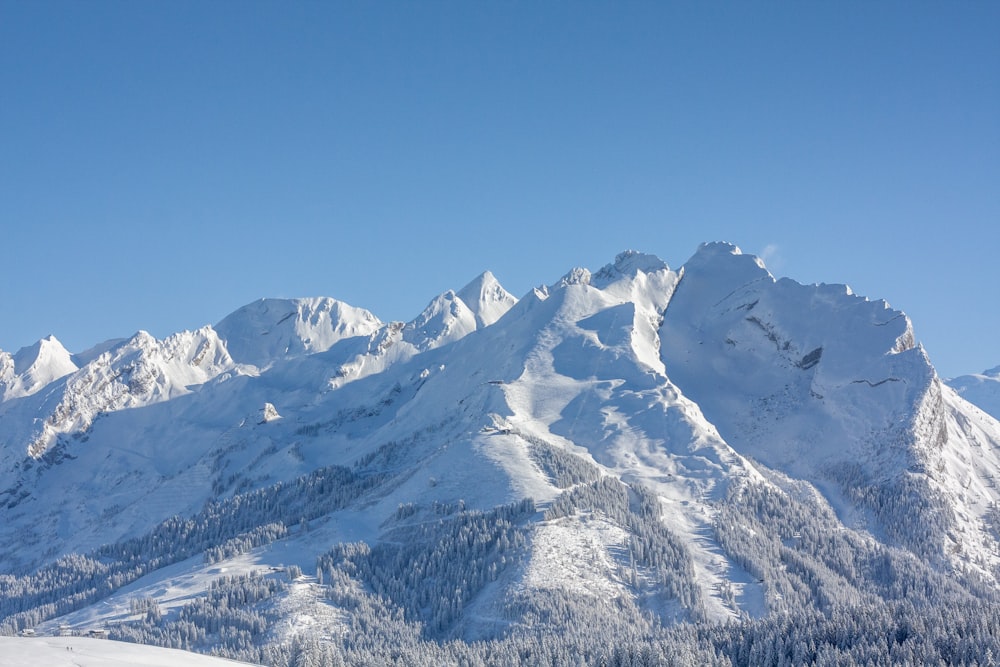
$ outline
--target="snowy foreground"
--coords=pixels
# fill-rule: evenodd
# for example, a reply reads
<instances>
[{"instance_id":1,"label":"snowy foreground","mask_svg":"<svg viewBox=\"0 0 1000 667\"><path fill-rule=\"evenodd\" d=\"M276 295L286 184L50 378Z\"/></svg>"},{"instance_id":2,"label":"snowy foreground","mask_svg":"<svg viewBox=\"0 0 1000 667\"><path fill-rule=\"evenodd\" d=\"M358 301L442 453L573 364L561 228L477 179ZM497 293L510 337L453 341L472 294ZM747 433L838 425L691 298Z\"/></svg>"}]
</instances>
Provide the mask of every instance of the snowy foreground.
<instances>
[{"instance_id":1,"label":"snowy foreground","mask_svg":"<svg viewBox=\"0 0 1000 667\"><path fill-rule=\"evenodd\" d=\"M731 245L712 242L676 271L654 256L626 251L595 273L580 267L515 299L487 271L458 291L445 291L411 322L382 322L370 312L329 298L261 299L211 325L158 340L144 331L73 354L51 336L0 361L0 636L31 630L45 639L13 640L3 659L34 645L72 654L58 635L105 631L110 639L209 653L267 665L749 664L990 663L1000 654L1000 426L987 400L1000 385L999 372L942 382L905 313L839 285L805 285L772 276L761 261ZM92 650L142 651L133 645L107 642Z\"/></svg>"},{"instance_id":2,"label":"snowy foreground","mask_svg":"<svg viewBox=\"0 0 1000 667\"><path fill-rule=\"evenodd\" d=\"M32 638L0 637L0 667L121 667L125 666L140 667L235 667L242 664L231 660L200 655L185 651L97 639L74 637L36 637Z\"/></svg>"}]
</instances>

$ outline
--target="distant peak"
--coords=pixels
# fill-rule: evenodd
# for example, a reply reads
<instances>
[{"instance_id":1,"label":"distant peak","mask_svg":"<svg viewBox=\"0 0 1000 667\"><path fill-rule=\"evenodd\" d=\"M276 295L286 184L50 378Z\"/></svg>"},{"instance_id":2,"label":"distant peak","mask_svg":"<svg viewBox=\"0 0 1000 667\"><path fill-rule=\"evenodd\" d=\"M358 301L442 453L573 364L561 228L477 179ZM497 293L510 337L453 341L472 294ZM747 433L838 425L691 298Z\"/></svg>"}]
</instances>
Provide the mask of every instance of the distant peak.
<instances>
[{"instance_id":1,"label":"distant peak","mask_svg":"<svg viewBox=\"0 0 1000 667\"><path fill-rule=\"evenodd\" d=\"M421 327L433 319L449 313L453 316L458 316L459 312L468 307L463 303L459 303L461 300L454 291L450 289L433 298L421 313L414 319L408 322L406 326L412 329Z\"/></svg>"},{"instance_id":2,"label":"distant peak","mask_svg":"<svg viewBox=\"0 0 1000 667\"><path fill-rule=\"evenodd\" d=\"M8 386L0 386L0 400L18 396L25 396L35 393L51 382L78 370L78 366L74 362L72 356L56 338L50 335L29 346L22 348L14 355L3 355L6 360L0 378Z\"/></svg>"},{"instance_id":3,"label":"distant peak","mask_svg":"<svg viewBox=\"0 0 1000 667\"><path fill-rule=\"evenodd\" d=\"M45 364L54 362L65 368L72 366L74 371L76 367L72 363L70 354L55 336L50 335L40 339L35 343L19 350L13 357L15 373L21 375L37 364Z\"/></svg>"},{"instance_id":4,"label":"distant peak","mask_svg":"<svg viewBox=\"0 0 1000 667\"><path fill-rule=\"evenodd\" d=\"M613 266L623 273L637 270L641 270L647 272L655 271L669 268L667 264L657 256L630 249L618 254L615 259Z\"/></svg>"},{"instance_id":5,"label":"distant peak","mask_svg":"<svg viewBox=\"0 0 1000 667\"><path fill-rule=\"evenodd\" d=\"M383 324L370 312L329 297L306 298L264 298L248 304L228 315L213 327L235 361L263 368L268 367L277 360L325 351L340 339L361 335L370 335Z\"/></svg>"},{"instance_id":6,"label":"distant peak","mask_svg":"<svg viewBox=\"0 0 1000 667\"><path fill-rule=\"evenodd\" d=\"M452 290L448 290L433 299L418 317L406 324L403 330L403 339L421 350L430 349L458 339L476 329L476 318L467 304Z\"/></svg>"},{"instance_id":7,"label":"distant peak","mask_svg":"<svg viewBox=\"0 0 1000 667\"><path fill-rule=\"evenodd\" d=\"M492 273L487 270L479 275L457 293L458 298L471 310L476 319L477 327L482 327L491 325L510 309L518 301L515 297L505 290Z\"/></svg>"},{"instance_id":8,"label":"distant peak","mask_svg":"<svg viewBox=\"0 0 1000 667\"><path fill-rule=\"evenodd\" d=\"M562 287L570 285L589 285L591 281L592 275L588 269L580 267L575 267L564 275L556 285Z\"/></svg>"},{"instance_id":9,"label":"distant peak","mask_svg":"<svg viewBox=\"0 0 1000 667\"><path fill-rule=\"evenodd\" d=\"M669 269L668 265L657 256L643 253L633 250L626 250L616 256L614 262L603 267L593 277L593 284L600 286L612 282L616 279L624 276L629 277L636 277L640 272L647 274Z\"/></svg>"}]
</instances>

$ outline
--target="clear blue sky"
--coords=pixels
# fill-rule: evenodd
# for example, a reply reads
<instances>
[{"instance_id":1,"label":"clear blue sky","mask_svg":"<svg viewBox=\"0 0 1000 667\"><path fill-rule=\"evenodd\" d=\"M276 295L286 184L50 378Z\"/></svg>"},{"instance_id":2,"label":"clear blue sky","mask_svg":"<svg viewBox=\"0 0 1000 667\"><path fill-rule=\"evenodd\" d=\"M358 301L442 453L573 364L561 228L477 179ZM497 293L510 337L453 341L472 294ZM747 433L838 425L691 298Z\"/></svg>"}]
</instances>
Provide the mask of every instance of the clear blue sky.
<instances>
[{"instance_id":1,"label":"clear blue sky","mask_svg":"<svg viewBox=\"0 0 1000 667\"><path fill-rule=\"evenodd\" d=\"M383 320L413 318L433 296L489 269L517 296L577 265L597 269L627 247L658 255L677 268L706 240L728 240L765 257L773 273L805 282L839 282L907 311L942 376L974 372L1000 363L1000 262L1000 2L184 2L44 2L0 0L0 348L12 351L52 332L73 351L144 328L159 337L212 322L259 296L332 296L371 310Z\"/></svg>"}]
</instances>

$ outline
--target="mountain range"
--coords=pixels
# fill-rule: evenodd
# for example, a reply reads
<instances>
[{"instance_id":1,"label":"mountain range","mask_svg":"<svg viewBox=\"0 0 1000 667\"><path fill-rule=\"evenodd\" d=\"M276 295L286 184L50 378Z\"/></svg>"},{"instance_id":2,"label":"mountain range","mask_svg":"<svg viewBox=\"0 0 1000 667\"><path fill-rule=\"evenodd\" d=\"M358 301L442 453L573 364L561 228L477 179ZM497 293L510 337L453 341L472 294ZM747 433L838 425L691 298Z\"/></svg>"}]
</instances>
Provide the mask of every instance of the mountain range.
<instances>
[{"instance_id":1,"label":"mountain range","mask_svg":"<svg viewBox=\"0 0 1000 667\"><path fill-rule=\"evenodd\" d=\"M460 290L441 293L412 322L382 322L369 311L329 298L263 299L238 309L215 325L158 339L142 331L74 355L51 336L0 361L0 633L88 633L270 664L770 664L935 661L985 664L1000 651L1000 488L1000 371L942 381L904 313L838 285L806 285L772 276L761 260L727 243L708 243L676 271L654 256L628 250L594 273L581 267L516 299L487 271Z\"/></svg>"}]
</instances>

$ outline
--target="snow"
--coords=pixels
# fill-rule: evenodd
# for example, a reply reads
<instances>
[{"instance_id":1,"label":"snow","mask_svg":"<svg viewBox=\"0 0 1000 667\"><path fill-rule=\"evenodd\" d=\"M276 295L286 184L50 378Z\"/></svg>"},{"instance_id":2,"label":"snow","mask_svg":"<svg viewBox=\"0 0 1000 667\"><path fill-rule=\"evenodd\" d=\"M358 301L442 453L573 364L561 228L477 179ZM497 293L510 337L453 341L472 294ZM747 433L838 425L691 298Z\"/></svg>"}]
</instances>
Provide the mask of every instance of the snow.
<instances>
[{"instance_id":1,"label":"snow","mask_svg":"<svg viewBox=\"0 0 1000 667\"><path fill-rule=\"evenodd\" d=\"M77 366L74 362L72 356L54 336L48 336L12 355L0 351L0 400L29 396L39 391L53 382L77 370Z\"/></svg>"},{"instance_id":2,"label":"snow","mask_svg":"<svg viewBox=\"0 0 1000 667\"><path fill-rule=\"evenodd\" d=\"M372 334L382 323L370 312L327 297L299 299L263 299L245 306L220 321L214 328L225 342L228 352L237 362L252 365L262 369L281 359L324 351L340 340L355 336Z\"/></svg>"},{"instance_id":3,"label":"snow","mask_svg":"<svg viewBox=\"0 0 1000 667\"><path fill-rule=\"evenodd\" d=\"M766 464L795 476L817 477L826 466L845 460L855 462L870 459L873 431L881 436L902 429L930 382L934 372L921 351L900 344L912 335L908 319L882 302L872 302L852 294L841 285L802 285L786 279L775 281L758 260L722 243L704 246L683 268L683 276L667 309L660 332L661 354L668 375L705 413L729 444Z\"/></svg>"},{"instance_id":4,"label":"snow","mask_svg":"<svg viewBox=\"0 0 1000 667\"><path fill-rule=\"evenodd\" d=\"M966 375L947 380L947 384L966 400L988 413L994 417L1000 419L1000 367L995 367L978 374Z\"/></svg>"},{"instance_id":5,"label":"snow","mask_svg":"<svg viewBox=\"0 0 1000 667\"><path fill-rule=\"evenodd\" d=\"M478 328L490 326L502 317L517 301L515 297L506 291L491 272L486 271L457 292L457 296L468 307L475 317Z\"/></svg>"},{"instance_id":6,"label":"snow","mask_svg":"<svg viewBox=\"0 0 1000 667\"><path fill-rule=\"evenodd\" d=\"M310 529L211 567L197 557L146 576L97 605L60 620L80 629L126 617L130 596L154 596L168 611L205 592L217 576L295 564L310 573L317 555L337 542L383 540L400 503L463 502L469 509L488 509L530 496L544 509L560 492L529 455L529 443L538 440L580 457L606 475L651 488L663 502L665 526L687 546L709 618L718 620L765 613L763 586L729 558L713 537L718 502L737 479L772 484L757 465L770 467L828 501L848 528L860 528L865 511L847 500L830 471L857 464L882 481L921 470L956 517L951 536L954 558L974 564L987 576L998 564L996 540L983 525L999 497L994 482L1000 471L1000 423L967 402L973 386L1000 386L997 372L949 388L940 384L904 313L854 294L844 285L804 285L771 276L760 260L727 243L706 244L676 272L654 256L628 251L595 273L581 268L516 300L486 271L460 290L443 292L409 323L381 323L369 312L332 299L262 299L227 316L219 324L158 340L143 332L72 358L53 337L15 356L0 352L0 499L7 507L0 537L0 559L13 571L133 536L172 515L189 516L217 496L293 479L326 464L352 466L361 460L396 477L378 495L311 522ZM530 589L552 587L606 598L636 595L620 574L626 529L593 513L546 522L536 516L529 557L515 584ZM343 620L305 576L282 601L288 621L275 631L290 636L311 625L335 633ZM493 622L505 590L497 584L474 603L483 628Z\"/></svg>"},{"instance_id":7,"label":"snow","mask_svg":"<svg viewBox=\"0 0 1000 667\"><path fill-rule=\"evenodd\" d=\"M755 475L721 439L715 429L663 374L664 367L657 354L655 325L678 280L663 262L644 262L657 268L655 274L602 270L603 289L594 288L578 271L554 287L546 301L535 306L529 314L536 319L537 342L527 355L522 375L503 387L512 415L507 419L515 428L574 452L584 446L590 458L624 480L642 482L670 501L669 529L687 539L710 616L727 619L737 613L717 594L727 575L738 570L709 536L713 515L706 503L723 493L728 475ZM558 563L549 566L539 563L549 581L571 588L586 588L571 571L561 576ZM545 560L551 552L542 548L534 557ZM757 612L756 604L745 611Z\"/></svg>"},{"instance_id":8,"label":"snow","mask_svg":"<svg viewBox=\"0 0 1000 667\"><path fill-rule=\"evenodd\" d=\"M167 401L188 393L195 387L237 367L211 326L194 331L183 331L160 341L143 331L103 352L83 367L48 384L44 393L37 391L26 400L0 403L0 414L9 410L14 415L49 414L46 420L21 418L15 422L15 429L7 432L8 440L36 459L51 448L61 435L80 434L88 430L98 416L112 412ZM62 347L56 342L42 347L37 359L63 359Z\"/></svg>"},{"instance_id":9,"label":"snow","mask_svg":"<svg viewBox=\"0 0 1000 667\"><path fill-rule=\"evenodd\" d=\"M441 346L462 338L477 328L477 316L454 292L450 290L433 300L419 316L404 327L402 334L403 340L411 345L418 351L423 351Z\"/></svg>"},{"instance_id":10,"label":"snow","mask_svg":"<svg viewBox=\"0 0 1000 667\"><path fill-rule=\"evenodd\" d=\"M619 527L595 516L585 514L542 524L536 529L532 543L532 554L521 583L530 590L566 586L584 595L608 600L630 595L623 582L625 578L624 568L629 564L612 555L615 549L621 553L629 535Z\"/></svg>"},{"instance_id":11,"label":"snow","mask_svg":"<svg viewBox=\"0 0 1000 667\"><path fill-rule=\"evenodd\" d=\"M994 524L992 531L982 529L992 524L995 508L1000 501L1000 490L996 487L1000 474L1000 424L991 416L968 403L946 385L935 383L934 390L923 411L932 413L923 417L935 427L925 438L936 438L928 447L927 456L934 488L946 498L956 521L947 547L958 555L965 565L978 569L988 577L1000 564L1000 536ZM935 441L943 425L946 438L943 443Z\"/></svg>"},{"instance_id":12,"label":"snow","mask_svg":"<svg viewBox=\"0 0 1000 667\"><path fill-rule=\"evenodd\" d=\"M119 667L124 664L139 667L223 667L247 664L221 658L202 655L185 651L98 639L78 637L0 637L0 667L21 667L28 665L35 667Z\"/></svg>"}]
</instances>

